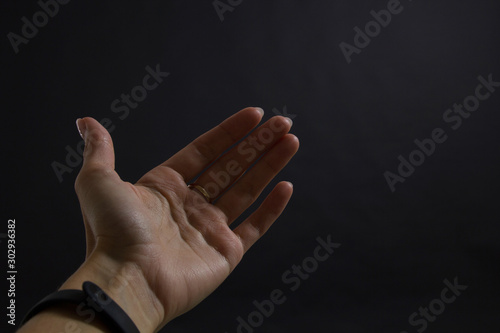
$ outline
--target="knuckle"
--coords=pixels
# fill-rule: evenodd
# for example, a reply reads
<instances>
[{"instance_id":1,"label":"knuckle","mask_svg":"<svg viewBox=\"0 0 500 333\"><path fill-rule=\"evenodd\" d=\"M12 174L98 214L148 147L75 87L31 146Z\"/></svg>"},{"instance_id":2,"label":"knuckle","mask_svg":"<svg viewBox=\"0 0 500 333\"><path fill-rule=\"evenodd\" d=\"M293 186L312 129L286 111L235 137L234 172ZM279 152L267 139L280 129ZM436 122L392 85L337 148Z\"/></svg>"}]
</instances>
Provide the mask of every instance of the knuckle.
<instances>
[{"instance_id":1,"label":"knuckle","mask_svg":"<svg viewBox=\"0 0 500 333\"><path fill-rule=\"evenodd\" d=\"M88 184L94 182L98 182L109 177L113 171L111 170L105 169L101 167L86 165L88 166L84 166L76 178L75 183L75 189L78 193L78 189L82 188Z\"/></svg>"}]
</instances>

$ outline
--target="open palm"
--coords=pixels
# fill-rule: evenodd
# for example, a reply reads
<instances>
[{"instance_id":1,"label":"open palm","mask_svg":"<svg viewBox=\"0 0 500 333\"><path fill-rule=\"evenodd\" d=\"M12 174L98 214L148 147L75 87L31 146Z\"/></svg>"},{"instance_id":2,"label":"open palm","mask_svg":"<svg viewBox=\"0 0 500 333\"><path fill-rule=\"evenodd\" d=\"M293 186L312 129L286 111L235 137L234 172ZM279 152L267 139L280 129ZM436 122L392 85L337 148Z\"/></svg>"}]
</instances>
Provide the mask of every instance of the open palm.
<instances>
[{"instance_id":1,"label":"open palm","mask_svg":"<svg viewBox=\"0 0 500 333\"><path fill-rule=\"evenodd\" d=\"M258 209L236 228L231 229L230 225L256 200L264 188L288 162L298 149L298 139L289 133L291 125L289 119L280 116L274 117L257 128L263 114L256 108L245 108L198 138L165 162L148 172L135 184L122 181L114 169L114 154L111 138L106 130L91 117L79 121L86 143L83 166L75 185L82 209L87 239L87 258L98 252L104 252L116 261L132 263L139 268L162 309L161 325L192 308L218 287L240 261L245 252L263 235L284 209L292 193L291 183L280 182L271 192ZM209 193L208 201L202 191L187 186L193 179Z\"/></svg>"}]
</instances>

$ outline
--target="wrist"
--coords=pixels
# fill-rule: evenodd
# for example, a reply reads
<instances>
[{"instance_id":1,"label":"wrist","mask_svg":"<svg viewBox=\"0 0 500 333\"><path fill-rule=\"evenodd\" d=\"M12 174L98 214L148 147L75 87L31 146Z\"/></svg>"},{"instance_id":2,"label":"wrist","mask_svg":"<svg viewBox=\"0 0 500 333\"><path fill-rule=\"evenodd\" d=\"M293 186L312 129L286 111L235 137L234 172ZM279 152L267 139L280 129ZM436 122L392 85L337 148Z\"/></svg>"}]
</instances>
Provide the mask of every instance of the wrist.
<instances>
[{"instance_id":1,"label":"wrist","mask_svg":"<svg viewBox=\"0 0 500 333\"><path fill-rule=\"evenodd\" d=\"M82 289L82 285L84 281L90 281L96 284L123 309L132 320L138 328L140 332L155 332L158 330L163 318L163 314L161 305L154 294L151 290L142 272L138 266L130 262L126 263L118 262L108 256L94 251L92 254L80 267L59 289ZM91 324L94 321L98 321L99 314L92 311L81 311L77 313L81 320Z\"/></svg>"}]
</instances>

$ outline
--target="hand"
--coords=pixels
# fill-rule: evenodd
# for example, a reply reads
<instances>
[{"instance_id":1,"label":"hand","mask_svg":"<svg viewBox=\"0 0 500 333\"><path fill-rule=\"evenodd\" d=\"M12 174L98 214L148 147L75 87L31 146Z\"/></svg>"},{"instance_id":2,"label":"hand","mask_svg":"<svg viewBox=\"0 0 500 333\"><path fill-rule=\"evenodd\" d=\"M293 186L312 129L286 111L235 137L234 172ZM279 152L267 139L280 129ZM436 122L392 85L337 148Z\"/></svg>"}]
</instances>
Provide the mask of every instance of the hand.
<instances>
[{"instance_id":1,"label":"hand","mask_svg":"<svg viewBox=\"0 0 500 333\"><path fill-rule=\"evenodd\" d=\"M74 185L81 205L87 240L87 258L82 267L61 288L81 288L81 280L92 278L126 310L142 332L158 330L169 321L192 308L217 288L241 260L243 255L268 229L284 209L292 194L292 184L287 182L278 183L261 205L254 213L233 230L229 227L257 198L263 189L289 161L299 148L298 138L289 133L291 120L277 115L259 127L239 144L223 155L227 149L239 141L260 123L262 115L258 108L245 108L198 138L165 162L148 172L135 184L122 181L114 169L114 152L110 134L95 120L89 117L79 120L78 125L86 144L83 165ZM187 187L188 183L199 175L195 182L205 188L214 202L209 204L200 191ZM257 164L248 169L258 159Z\"/></svg>"}]
</instances>

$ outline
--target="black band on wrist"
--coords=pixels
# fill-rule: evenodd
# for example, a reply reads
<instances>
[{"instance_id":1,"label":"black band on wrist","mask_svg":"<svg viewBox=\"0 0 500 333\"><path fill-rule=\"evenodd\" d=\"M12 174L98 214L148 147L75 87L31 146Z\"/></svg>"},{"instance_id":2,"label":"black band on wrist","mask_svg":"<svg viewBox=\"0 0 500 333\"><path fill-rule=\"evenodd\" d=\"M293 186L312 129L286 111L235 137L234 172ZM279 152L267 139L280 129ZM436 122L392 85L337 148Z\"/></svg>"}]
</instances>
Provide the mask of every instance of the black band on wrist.
<instances>
[{"instance_id":1,"label":"black band on wrist","mask_svg":"<svg viewBox=\"0 0 500 333\"><path fill-rule=\"evenodd\" d=\"M98 316L115 331L127 333L139 333L138 329L131 319L121 307L116 303L100 288L95 284L89 281L85 281L82 286L83 290L76 290L70 289L57 291L47 296L30 309L30 310L21 322L22 325L38 313L51 306L62 303L69 303L78 305L76 313L80 315L83 309L91 309L98 313L96 316Z\"/></svg>"}]
</instances>

